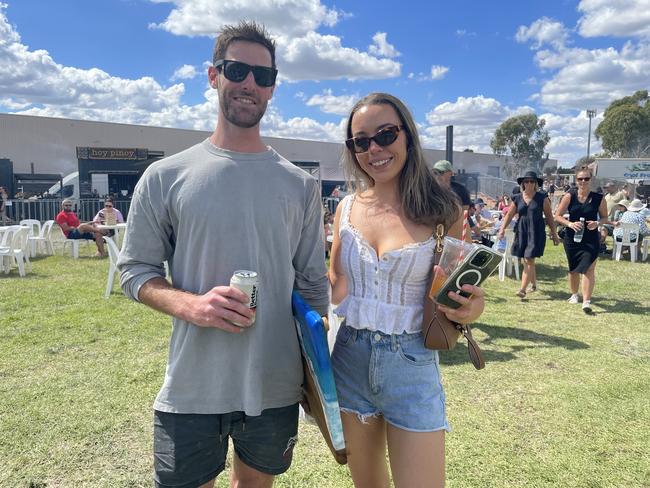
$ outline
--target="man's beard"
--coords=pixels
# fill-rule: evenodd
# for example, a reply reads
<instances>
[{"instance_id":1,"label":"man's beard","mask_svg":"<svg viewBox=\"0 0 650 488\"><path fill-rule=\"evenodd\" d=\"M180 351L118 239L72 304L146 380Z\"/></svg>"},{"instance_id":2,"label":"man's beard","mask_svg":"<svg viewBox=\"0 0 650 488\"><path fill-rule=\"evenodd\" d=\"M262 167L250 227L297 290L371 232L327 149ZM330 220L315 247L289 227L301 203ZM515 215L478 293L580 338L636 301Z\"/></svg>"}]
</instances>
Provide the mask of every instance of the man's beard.
<instances>
[{"instance_id":1,"label":"man's beard","mask_svg":"<svg viewBox=\"0 0 650 488\"><path fill-rule=\"evenodd\" d=\"M220 93L219 99L220 101L220 107L223 112L225 118L234 125L243 128L251 128L258 125L265 112L267 105L266 101L262 106L258 103L254 105L250 105L250 110L242 110L238 107L234 107L233 98L235 96L227 93Z\"/></svg>"}]
</instances>

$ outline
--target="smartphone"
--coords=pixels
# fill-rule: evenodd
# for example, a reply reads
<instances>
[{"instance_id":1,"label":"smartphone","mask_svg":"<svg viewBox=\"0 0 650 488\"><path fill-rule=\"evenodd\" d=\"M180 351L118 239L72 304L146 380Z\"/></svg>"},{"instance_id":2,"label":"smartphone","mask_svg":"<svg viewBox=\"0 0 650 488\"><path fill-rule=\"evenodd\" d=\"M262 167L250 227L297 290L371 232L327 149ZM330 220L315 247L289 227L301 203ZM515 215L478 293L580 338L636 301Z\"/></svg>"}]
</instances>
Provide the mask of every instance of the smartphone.
<instances>
[{"instance_id":1,"label":"smartphone","mask_svg":"<svg viewBox=\"0 0 650 488\"><path fill-rule=\"evenodd\" d=\"M493 273L501 261L503 256L499 253L486 246L479 245L469 253L466 257L450 275L436 295L435 299L437 303L453 308L458 308L462 305L448 297L449 291L454 292L469 298L471 294L461 290L462 285L467 284L478 286Z\"/></svg>"}]
</instances>

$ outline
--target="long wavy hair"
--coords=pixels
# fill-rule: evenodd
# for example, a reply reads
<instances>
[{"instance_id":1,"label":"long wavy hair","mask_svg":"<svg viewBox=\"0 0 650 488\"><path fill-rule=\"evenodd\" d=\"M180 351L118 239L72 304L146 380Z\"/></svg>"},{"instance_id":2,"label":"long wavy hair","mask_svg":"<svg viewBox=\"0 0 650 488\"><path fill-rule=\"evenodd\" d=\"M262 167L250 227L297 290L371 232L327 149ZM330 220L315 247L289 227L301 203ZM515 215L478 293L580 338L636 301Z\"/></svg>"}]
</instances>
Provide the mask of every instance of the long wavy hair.
<instances>
[{"instance_id":1,"label":"long wavy hair","mask_svg":"<svg viewBox=\"0 0 650 488\"><path fill-rule=\"evenodd\" d=\"M407 154L405 164L399 176L399 192L403 209L407 218L415 223L432 227L442 223L448 230L459 217L460 205L454 191L442 188L427 168L416 125L408 109L398 98L386 93L372 93L357 102L352 109L347 121L346 130L346 139L353 137L351 127L352 121L355 114L361 107L373 105L391 105L400 119L403 130L407 137ZM346 148L342 158L347 181L358 190L374 186L375 182L361 167L354 152Z\"/></svg>"}]
</instances>

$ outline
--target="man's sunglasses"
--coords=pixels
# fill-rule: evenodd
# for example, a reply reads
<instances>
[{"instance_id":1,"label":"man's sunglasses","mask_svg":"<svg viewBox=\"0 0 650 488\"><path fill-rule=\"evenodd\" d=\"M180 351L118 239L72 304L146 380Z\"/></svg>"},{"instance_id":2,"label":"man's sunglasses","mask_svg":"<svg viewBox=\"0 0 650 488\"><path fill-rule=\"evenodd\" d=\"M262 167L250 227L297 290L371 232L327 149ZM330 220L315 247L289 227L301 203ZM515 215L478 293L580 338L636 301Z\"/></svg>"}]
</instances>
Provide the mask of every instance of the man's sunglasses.
<instances>
[{"instance_id":1,"label":"man's sunglasses","mask_svg":"<svg viewBox=\"0 0 650 488\"><path fill-rule=\"evenodd\" d=\"M270 87L274 85L278 71L274 68L259 66L252 66L242 62L230 60L225 60L221 59L214 62L214 67L222 71L225 77L230 81L239 83L245 80L249 73L252 71L256 84L261 87Z\"/></svg>"},{"instance_id":2,"label":"man's sunglasses","mask_svg":"<svg viewBox=\"0 0 650 488\"><path fill-rule=\"evenodd\" d=\"M591 180L591 177L579 177L575 179L578 181L587 182Z\"/></svg>"},{"instance_id":3,"label":"man's sunglasses","mask_svg":"<svg viewBox=\"0 0 650 488\"><path fill-rule=\"evenodd\" d=\"M536 183L536 180L523 180L524 185L525 184L530 183Z\"/></svg>"},{"instance_id":4,"label":"man's sunglasses","mask_svg":"<svg viewBox=\"0 0 650 488\"><path fill-rule=\"evenodd\" d=\"M378 145L382 147L388 146L393 143L394 143L397 138L402 127L400 126L389 126L379 131L373 136L369 137L365 136L359 137L354 137L346 140L345 143L349 150L355 153L363 153L368 151L370 146L370 142L373 141Z\"/></svg>"}]
</instances>

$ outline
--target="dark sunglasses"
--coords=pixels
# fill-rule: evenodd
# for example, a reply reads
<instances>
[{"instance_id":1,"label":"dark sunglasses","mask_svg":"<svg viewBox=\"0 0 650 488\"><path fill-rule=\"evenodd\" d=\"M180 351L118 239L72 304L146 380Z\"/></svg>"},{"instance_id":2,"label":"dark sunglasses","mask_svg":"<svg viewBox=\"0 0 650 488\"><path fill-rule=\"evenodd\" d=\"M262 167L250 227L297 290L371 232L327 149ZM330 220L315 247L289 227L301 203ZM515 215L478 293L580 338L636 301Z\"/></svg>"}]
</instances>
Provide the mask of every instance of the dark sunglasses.
<instances>
[{"instance_id":1,"label":"dark sunglasses","mask_svg":"<svg viewBox=\"0 0 650 488\"><path fill-rule=\"evenodd\" d=\"M355 153L363 153L369 150L370 142L373 141L379 146L384 147L394 143L397 138L402 127L400 126L390 126L380 130L373 136L369 137L365 136L359 137L354 137L346 140L345 143L349 150Z\"/></svg>"},{"instance_id":2,"label":"dark sunglasses","mask_svg":"<svg viewBox=\"0 0 650 488\"><path fill-rule=\"evenodd\" d=\"M536 183L536 181L534 180L523 180L523 182L524 184L529 183Z\"/></svg>"},{"instance_id":3,"label":"dark sunglasses","mask_svg":"<svg viewBox=\"0 0 650 488\"><path fill-rule=\"evenodd\" d=\"M230 81L239 83L245 80L249 73L252 71L256 84L261 87L270 87L274 85L278 71L274 68L259 66L252 66L242 62L222 59L215 62L214 67L222 71L225 77Z\"/></svg>"},{"instance_id":4,"label":"dark sunglasses","mask_svg":"<svg viewBox=\"0 0 650 488\"><path fill-rule=\"evenodd\" d=\"M107 204L106 203L105 208L111 208L114 206L111 204Z\"/></svg>"},{"instance_id":5,"label":"dark sunglasses","mask_svg":"<svg viewBox=\"0 0 650 488\"><path fill-rule=\"evenodd\" d=\"M580 177L575 179L578 181L587 182L591 180L591 177Z\"/></svg>"}]
</instances>

